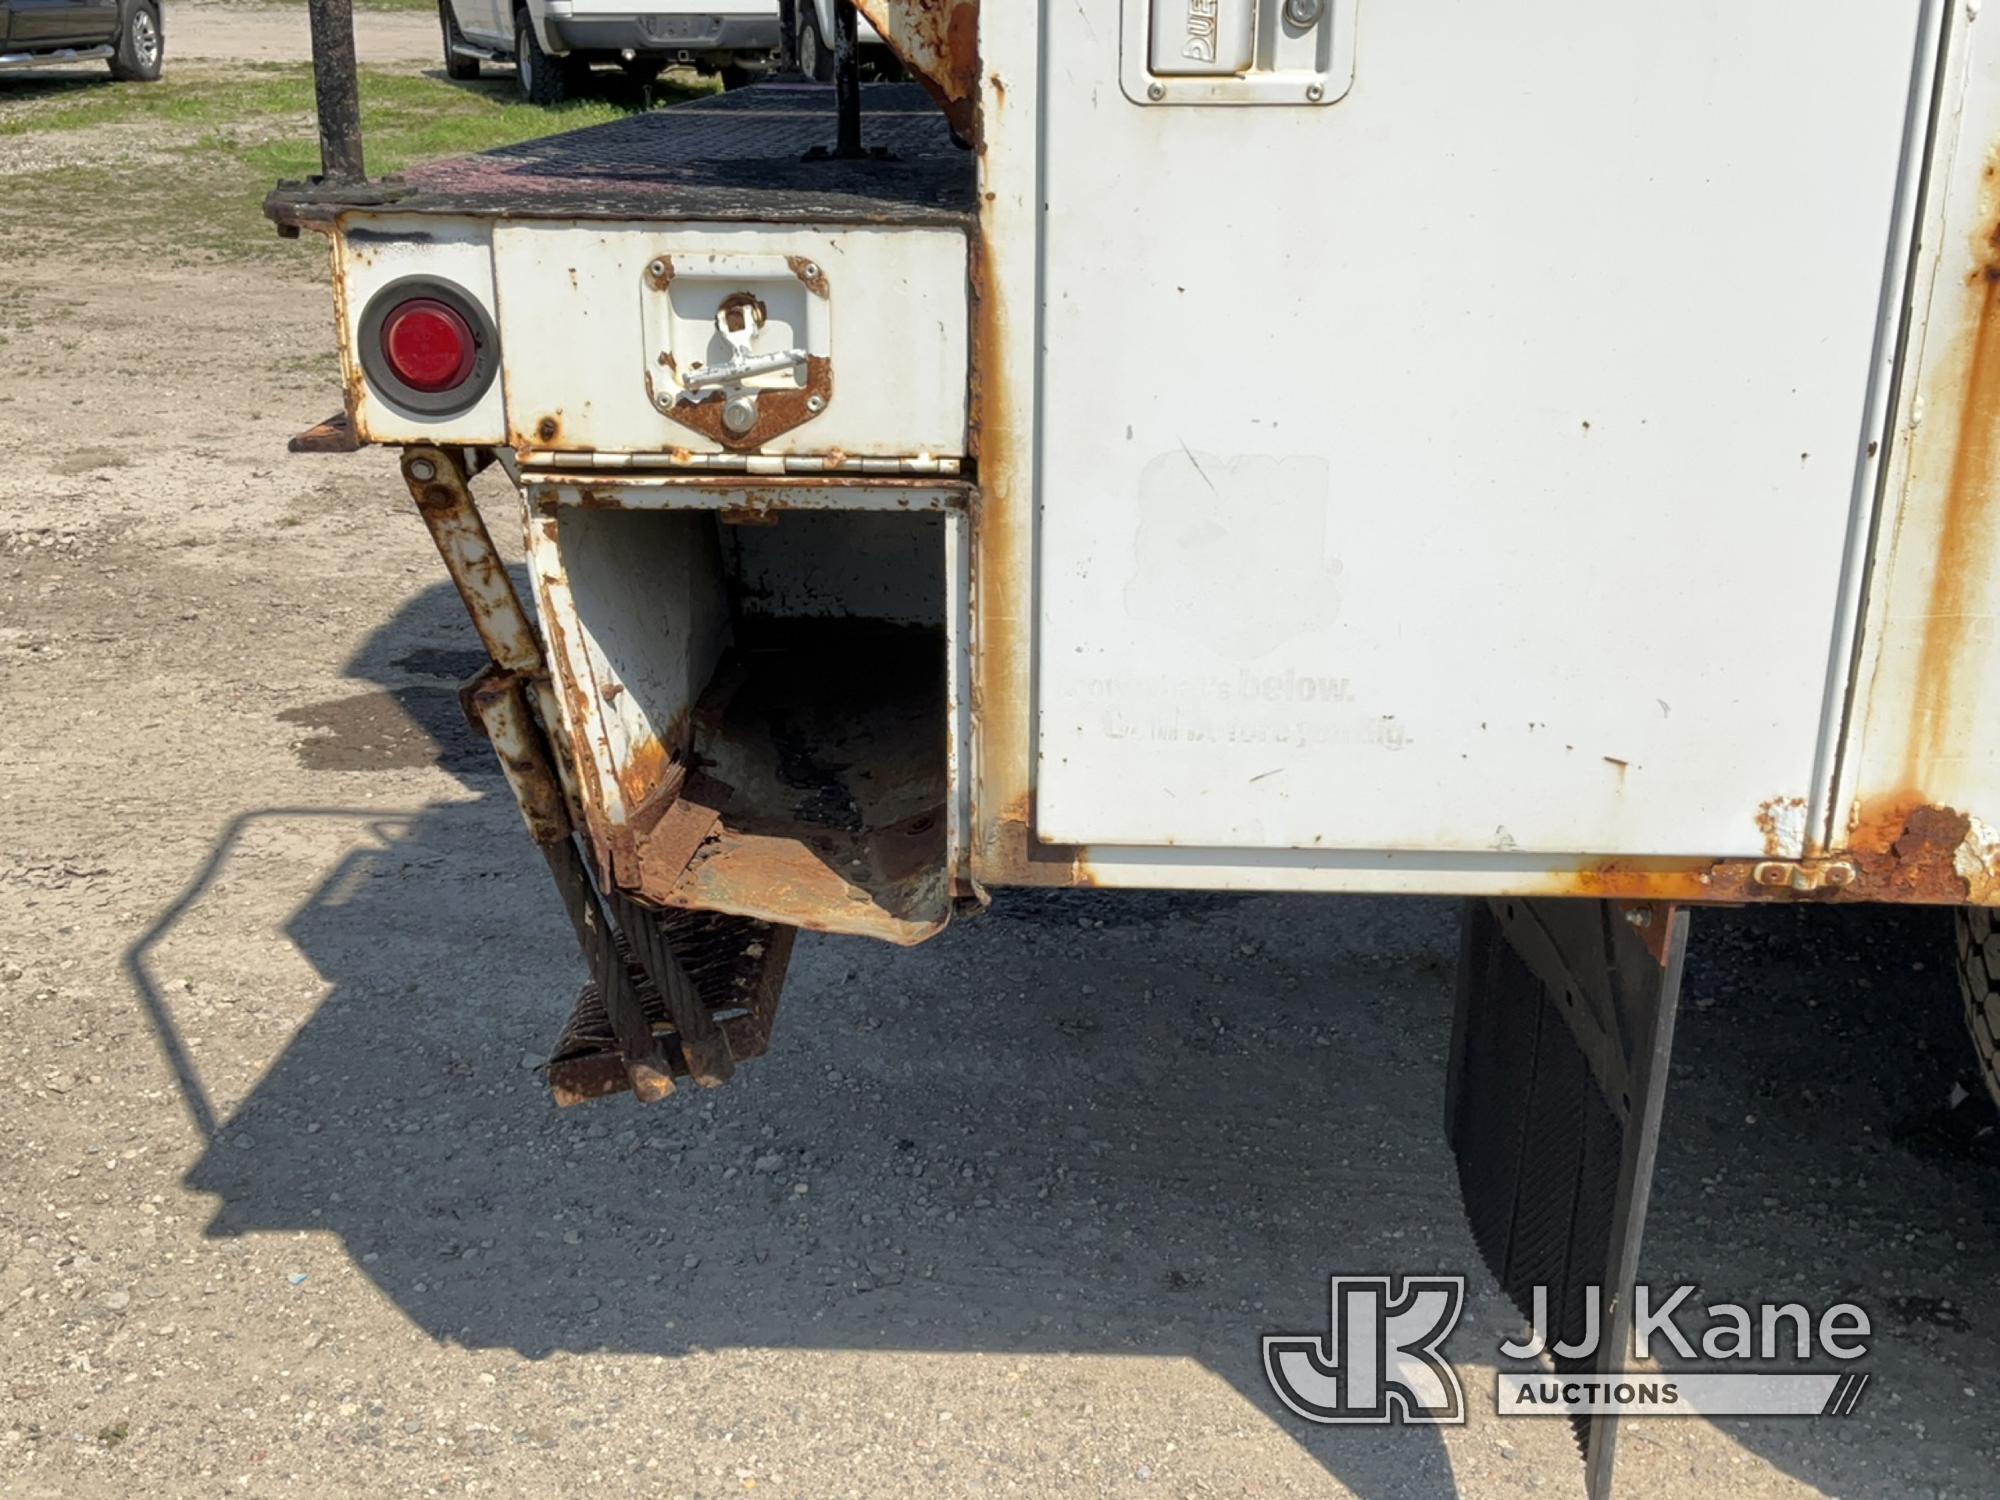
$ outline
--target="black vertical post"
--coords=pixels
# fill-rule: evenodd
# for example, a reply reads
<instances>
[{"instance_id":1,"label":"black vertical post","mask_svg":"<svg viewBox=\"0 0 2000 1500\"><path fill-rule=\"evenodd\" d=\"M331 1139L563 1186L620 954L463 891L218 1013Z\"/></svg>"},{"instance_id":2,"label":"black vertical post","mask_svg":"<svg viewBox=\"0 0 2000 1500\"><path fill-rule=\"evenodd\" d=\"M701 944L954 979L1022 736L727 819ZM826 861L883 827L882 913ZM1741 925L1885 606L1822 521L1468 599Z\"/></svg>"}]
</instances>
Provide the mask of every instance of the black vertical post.
<instances>
[{"instance_id":1,"label":"black vertical post","mask_svg":"<svg viewBox=\"0 0 2000 1500\"><path fill-rule=\"evenodd\" d=\"M779 74L790 77L799 74L799 7L803 0L779 0Z\"/></svg>"},{"instance_id":2,"label":"black vertical post","mask_svg":"<svg viewBox=\"0 0 2000 1500\"><path fill-rule=\"evenodd\" d=\"M838 115L838 133L836 155L841 158L855 158L863 155L862 138L857 14L852 0L833 0L835 30L834 49L836 100Z\"/></svg>"},{"instance_id":3,"label":"black vertical post","mask_svg":"<svg viewBox=\"0 0 2000 1500\"><path fill-rule=\"evenodd\" d=\"M323 178L330 182L357 182L365 179L357 67L353 33L352 0L308 0L315 83L315 95Z\"/></svg>"}]
</instances>

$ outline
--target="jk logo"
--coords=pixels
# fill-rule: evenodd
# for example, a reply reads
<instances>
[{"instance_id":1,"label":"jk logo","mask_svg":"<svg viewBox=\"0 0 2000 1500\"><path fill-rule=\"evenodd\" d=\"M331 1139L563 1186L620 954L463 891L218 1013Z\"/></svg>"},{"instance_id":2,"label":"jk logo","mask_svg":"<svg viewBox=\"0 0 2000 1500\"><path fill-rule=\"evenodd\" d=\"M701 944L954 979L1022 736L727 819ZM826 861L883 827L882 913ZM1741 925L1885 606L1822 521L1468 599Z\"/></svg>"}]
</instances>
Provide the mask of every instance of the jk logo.
<instances>
[{"instance_id":1,"label":"jk logo","mask_svg":"<svg viewBox=\"0 0 2000 1500\"><path fill-rule=\"evenodd\" d=\"M1414 1276L1400 1278L1400 1292L1388 1276L1331 1277L1330 1331L1320 1335L1266 1335L1263 1340L1264 1368L1274 1392L1292 1412L1315 1423L1463 1424L1465 1418L1464 1395L1457 1373L1440 1350L1461 1316L1465 1292L1464 1277Z\"/></svg>"}]
</instances>

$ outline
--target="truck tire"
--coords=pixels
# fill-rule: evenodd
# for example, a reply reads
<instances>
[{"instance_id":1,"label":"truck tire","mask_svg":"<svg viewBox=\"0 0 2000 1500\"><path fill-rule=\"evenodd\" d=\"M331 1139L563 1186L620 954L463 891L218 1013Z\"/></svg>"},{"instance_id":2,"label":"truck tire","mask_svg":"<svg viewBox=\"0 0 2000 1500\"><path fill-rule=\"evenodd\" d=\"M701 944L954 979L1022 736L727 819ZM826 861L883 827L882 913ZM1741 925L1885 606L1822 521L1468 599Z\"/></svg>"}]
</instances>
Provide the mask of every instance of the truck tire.
<instances>
[{"instance_id":1,"label":"truck tire","mask_svg":"<svg viewBox=\"0 0 2000 1500\"><path fill-rule=\"evenodd\" d=\"M820 33L815 5L809 0L798 0L797 40L800 70L808 79L823 83L832 82L834 75L834 55L830 41Z\"/></svg>"},{"instance_id":2,"label":"truck tire","mask_svg":"<svg viewBox=\"0 0 2000 1500\"><path fill-rule=\"evenodd\" d=\"M479 77L480 63L477 57L467 55L458 50L465 42L451 7L451 0L439 0L445 75L453 81L469 81Z\"/></svg>"},{"instance_id":3,"label":"truck tire","mask_svg":"<svg viewBox=\"0 0 2000 1500\"><path fill-rule=\"evenodd\" d=\"M132 0L127 8L109 65L111 76L118 81L155 82L161 75L164 57L164 41L158 0Z\"/></svg>"},{"instance_id":4,"label":"truck tire","mask_svg":"<svg viewBox=\"0 0 2000 1500\"><path fill-rule=\"evenodd\" d=\"M520 93L526 101L541 107L553 107L566 101L574 91L580 70L570 59L553 57L544 50L536 36L527 10L523 8L515 14L515 55Z\"/></svg>"},{"instance_id":5,"label":"truck tire","mask_svg":"<svg viewBox=\"0 0 2000 1500\"><path fill-rule=\"evenodd\" d=\"M2000 925L1996 925L1993 910L1981 907L1968 907L1957 910L1957 967L1966 1016L1978 1062L1980 1073L1996 1104L2000 1106Z\"/></svg>"}]
</instances>

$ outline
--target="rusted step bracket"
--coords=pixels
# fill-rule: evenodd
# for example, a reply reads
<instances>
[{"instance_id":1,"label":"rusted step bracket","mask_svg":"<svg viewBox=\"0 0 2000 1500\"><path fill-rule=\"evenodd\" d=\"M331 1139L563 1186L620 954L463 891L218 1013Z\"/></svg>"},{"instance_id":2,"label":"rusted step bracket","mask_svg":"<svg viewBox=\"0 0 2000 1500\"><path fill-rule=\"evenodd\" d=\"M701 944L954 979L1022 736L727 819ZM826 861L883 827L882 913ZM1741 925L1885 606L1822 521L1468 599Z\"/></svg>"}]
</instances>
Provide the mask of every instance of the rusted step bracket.
<instances>
[{"instance_id":1,"label":"rusted step bracket","mask_svg":"<svg viewBox=\"0 0 2000 1500\"><path fill-rule=\"evenodd\" d=\"M654 1102L674 1092L673 1065L644 1012L630 968L576 844L564 800L527 705L519 675L491 667L469 687L466 696L477 723L491 742L532 837L542 850L570 918L622 1058L628 1086L643 1102Z\"/></svg>"},{"instance_id":2,"label":"rusted step bracket","mask_svg":"<svg viewBox=\"0 0 2000 1500\"><path fill-rule=\"evenodd\" d=\"M589 980L550 1060L549 1077L557 1102L564 1106L628 1090L650 1103L673 1092L675 1076L688 1076L701 1087L719 1086L732 1076L736 1062L763 1054L768 1044L794 936L792 929L753 919L696 911L655 911L617 890L601 900L576 843L519 677L489 668L465 692L475 723L490 737L530 831L549 864L590 969Z\"/></svg>"},{"instance_id":3,"label":"rusted step bracket","mask_svg":"<svg viewBox=\"0 0 2000 1500\"><path fill-rule=\"evenodd\" d=\"M412 445L404 450L401 467L410 493L491 659L499 669L520 675L549 746L564 805L573 826L585 826L580 795L571 770L575 763L540 642L470 493L467 461L463 451L429 445Z\"/></svg>"},{"instance_id":4,"label":"rusted step bracket","mask_svg":"<svg viewBox=\"0 0 2000 1500\"><path fill-rule=\"evenodd\" d=\"M314 453L348 453L357 451L363 446L346 413L341 411L294 435L288 442L288 451L295 454Z\"/></svg>"},{"instance_id":5,"label":"rusted step bracket","mask_svg":"<svg viewBox=\"0 0 2000 1500\"><path fill-rule=\"evenodd\" d=\"M492 743L532 838L542 848L592 976L551 1067L559 1103L629 1088L646 1102L670 1095L676 1073L709 1088L728 1081L737 1059L764 1050L790 945L789 931L735 917L702 926L706 913L662 914L612 889L609 914L575 839L578 803L563 745L550 746L560 723L541 645L472 498L464 458L454 450L416 445L403 454L405 481L493 662L463 693L468 718ZM676 934L695 941L711 982L699 983L684 962ZM716 939L754 961L754 974L714 959ZM587 1014L601 1018L605 1045L586 1047L577 1027ZM578 1086L570 1089L554 1074L558 1063L568 1066ZM748 1020L746 1025L724 1026L723 1018Z\"/></svg>"},{"instance_id":6,"label":"rusted step bracket","mask_svg":"<svg viewBox=\"0 0 2000 1500\"><path fill-rule=\"evenodd\" d=\"M611 926L573 838L572 792L559 781L523 692L523 681L535 682L546 724L555 722L540 643L471 496L464 460L454 451L420 445L406 450L401 465L409 490L493 663L464 693L469 716L492 743L532 838L543 852L620 1045L629 1086L644 1102L664 1098L673 1091L673 1069L645 1018L626 965L613 940Z\"/></svg>"},{"instance_id":7,"label":"rusted step bracket","mask_svg":"<svg viewBox=\"0 0 2000 1500\"><path fill-rule=\"evenodd\" d=\"M401 467L410 493L490 657L501 670L536 677L547 676L541 645L470 492L468 472L463 457L455 450L415 444L404 451Z\"/></svg>"}]
</instances>

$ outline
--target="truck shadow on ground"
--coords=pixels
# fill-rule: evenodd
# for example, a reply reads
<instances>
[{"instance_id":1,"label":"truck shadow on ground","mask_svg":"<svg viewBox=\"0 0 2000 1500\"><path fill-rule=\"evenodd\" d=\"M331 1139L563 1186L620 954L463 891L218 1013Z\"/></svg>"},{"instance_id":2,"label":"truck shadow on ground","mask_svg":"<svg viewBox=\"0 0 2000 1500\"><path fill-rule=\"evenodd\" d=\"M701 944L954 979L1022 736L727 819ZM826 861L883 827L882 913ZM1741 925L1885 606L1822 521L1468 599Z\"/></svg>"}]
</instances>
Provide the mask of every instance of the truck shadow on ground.
<instances>
[{"instance_id":1,"label":"truck shadow on ground","mask_svg":"<svg viewBox=\"0 0 2000 1500\"><path fill-rule=\"evenodd\" d=\"M1516 1322L1481 1269L1464 1225L1440 1123L1455 915L1447 901L1019 892L915 952L814 936L802 940L771 1052L721 1091L555 1112L533 1067L560 1026L580 976L570 937L503 787L439 719L420 727L480 797L399 820L319 883L285 930L330 986L327 998L214 1136L187 1182L218 1199L211 1234L333 1231L385 1295L435 1339L541 1357L558 1350L673 1355L716 1347L1168 1356L1199 1361L1361 1495L1451 1494L1454 1474L1436 1435L1396 1429L1311 1429L1283 1412L1264 1383L1258 1335L1324 1330L1330 1272L1467 1272L1473 1296L1452 1351L1482 1367ZM1984 1293L2000 1264L1991 1122L1950 1092L1967 1070L1949 971L1949 920L1935 911L1699 913L1646 1264L1655 1282L1698 1281L1714 1296L1860 1300L1878 1315L1877 1400L1829 1437L1824 1423L1732 1424L1733 1438L1807 1482L1852 1493L1907 1492L1931 1472L1976 1471L1984 1427L1962 1434L1943 1411L1996 1350ZM385 664L427 647L391 637L369 648ZM1491 1401L1490 1379L1468 1371L1469 1399ZM1902 1436L1910 1419L1929 1420L1927 1444Z\"/></svg>"}]
</instances>

